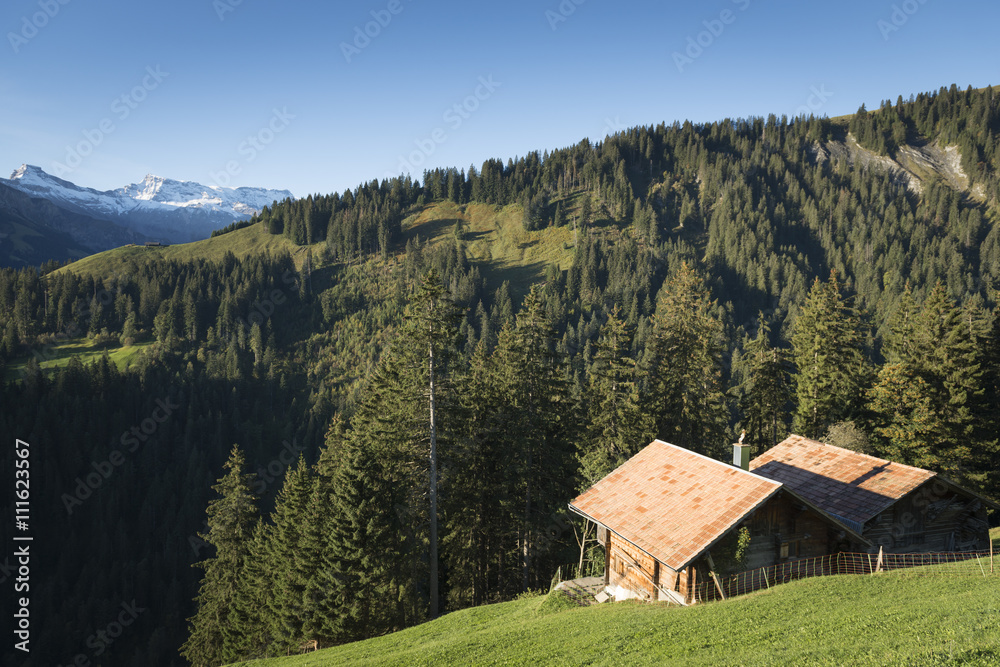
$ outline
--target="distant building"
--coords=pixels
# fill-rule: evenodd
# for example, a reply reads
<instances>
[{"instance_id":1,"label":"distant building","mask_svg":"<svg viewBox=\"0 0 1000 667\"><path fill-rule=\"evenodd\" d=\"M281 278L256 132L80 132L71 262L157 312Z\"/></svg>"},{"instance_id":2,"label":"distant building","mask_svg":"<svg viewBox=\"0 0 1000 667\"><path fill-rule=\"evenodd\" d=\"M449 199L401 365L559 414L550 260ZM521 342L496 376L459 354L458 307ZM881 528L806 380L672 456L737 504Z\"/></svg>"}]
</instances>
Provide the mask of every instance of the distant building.
<instances>
[{"instance_id":1,"label":"distant building","mask_svg":"<svg viewBox=\"0 0 1000 667\"><path fill-rule=\"evenodd\" d=\"M598 539L605 549L605 590L616 599L636 598L684 603L694 602L699 585L708 581L712 573L768 567L840 552L915 551L988 549L987 507L999 506L957 486L934 473L867 456L793 435L750 463L747 446L735 445L734 465L723 463L657 439L569 504L570 510L598 524ZM745 528L751 539L743 559L737 566L727 561L736 537Z\"/></svg>"},{"instance_id":2,"label":"distant building","mask_svg":"<svg viewBox=\"0 0 1000 667\"><path fill-rule=\"evenodd\" d=\"M144 243L144 247L167 247L169 244L156 241L148 241Z\"/></svg>"}]
</instances>

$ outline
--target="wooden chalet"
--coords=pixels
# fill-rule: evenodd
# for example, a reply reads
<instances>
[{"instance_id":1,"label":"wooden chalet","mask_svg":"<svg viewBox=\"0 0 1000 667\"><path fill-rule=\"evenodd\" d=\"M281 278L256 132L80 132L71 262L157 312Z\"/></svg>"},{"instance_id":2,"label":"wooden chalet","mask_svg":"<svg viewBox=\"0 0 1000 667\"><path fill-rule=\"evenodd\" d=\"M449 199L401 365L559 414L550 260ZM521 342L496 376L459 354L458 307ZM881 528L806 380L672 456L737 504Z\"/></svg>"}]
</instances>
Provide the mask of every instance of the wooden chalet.
<instances>
[{"instance_id":1,"label":"wooden chalet","mask_svg":"<svg viewBox=\"0 0 1000 667\"><path fill-rule=\"evenodd\" d=\"M606 549L605 590L617 600L635 598L684 604L694 601L698 585L727 566L721 557L741 528L747 527L751 535L748 555L740 570L826 554L844 542L868 545L866 539L847 524L816 507L813 503L779 482L662 441L656 440L569 504L570 510L598 524L598 537Z\"/></svg>"},{"instance_id":2,"label":"wooden chalet","mask_svg":"<svg viewBox=\"0 0 1000 667\"><path fill-rule=\"evenodd\" d=\"M749 468L756 474L782 484L866 538L872 549L893 553L973 551L989 550L989 528L987 508L1000 509L997 504L959 486L931 471L904 465L793 435L750 462ZM840 550L865 550L845 543Z\"/></svg>"}]
</instances>

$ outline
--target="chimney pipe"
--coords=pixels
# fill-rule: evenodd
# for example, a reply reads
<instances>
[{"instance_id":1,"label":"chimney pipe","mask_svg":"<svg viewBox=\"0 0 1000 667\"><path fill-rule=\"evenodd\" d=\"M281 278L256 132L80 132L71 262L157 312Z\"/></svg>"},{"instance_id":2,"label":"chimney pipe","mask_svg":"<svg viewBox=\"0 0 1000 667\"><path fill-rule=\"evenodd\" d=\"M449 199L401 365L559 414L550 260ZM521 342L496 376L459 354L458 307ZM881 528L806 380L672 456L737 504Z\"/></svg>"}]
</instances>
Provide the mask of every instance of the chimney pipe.
<instances>
[{"instance_id":1,"label":"chimney pipe","mask_svg":"<svg viewBox=\"0 0 1000 667\"><path fill-rule=\"evenodd\" d=\"M744 470L749 470L750 454L750 446L739 443L733 443L733 465Z\"/></svg>"}]
</instances>

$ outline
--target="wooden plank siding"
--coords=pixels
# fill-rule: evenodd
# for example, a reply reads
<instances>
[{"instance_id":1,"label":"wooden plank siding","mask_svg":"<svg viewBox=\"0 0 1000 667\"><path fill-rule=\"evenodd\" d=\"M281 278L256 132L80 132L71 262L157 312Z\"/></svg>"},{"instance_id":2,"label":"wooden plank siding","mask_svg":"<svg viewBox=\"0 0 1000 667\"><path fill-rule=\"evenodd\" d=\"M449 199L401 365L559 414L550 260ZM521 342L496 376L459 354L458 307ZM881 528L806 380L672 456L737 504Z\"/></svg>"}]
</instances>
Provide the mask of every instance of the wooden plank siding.
<instances>
[{"instance_id":1,"label":"wooden plank siding","mask_svg":"<svg viewBox=\"0 0 1000 667\"><path fill-rule=\"evenodd\" d=\"M659 575L661 566L668 581L677 575L669 568L659 563L649 555L611 531L608 531L609 537L608 559L607 557L609 583L631 591L637 597L647 600L657 600L659 596L656 587L659 583Z\"/></svg>"},{"instance_id":2,"label":"wooden plank siding","mask_svg":"<svg viewBox=\"0 0 1000 667\"><path fill-rule=\"evenodd\" d=\"M787 494L781 493L755 512L746 525L749 529L751 538L747 560L742 569L754 569L804 558L810 558L841 550L848 550L851 546L850 541L831 526L829 521Z\"/></svg>"},{"instance_id":3,"label":"wooden plank siding","mask_svg":"<svg viewBox=\"0 0 1000 667\"><path fill-rule=\"evenodd\" d=\"M786 493L778 493L750 515L748 519L730 530L728 535L744 526L750 530L751 538L747 561L736 570L746 570L792 562L852 548L853 544L824 517ZM675 591L689 603L697 601L695 595L701 583L710 579L709 568L703 556L679 572L665 565L612 531L607 529L604 542L606 550L606 584L619 589L616 596L631 596L646 600L662 600L666 597L661 590ZM719 572L724 576L732 572Z\"/></svg>"},{"instance_id":4,"label":"wooden plank siding","mask_svg":"<svg viewBox=\"0 0 1000 667\"><path fill-rule=\"evenodd\" d=\"M874 544L873 551L878 551L879 547L890 553L941 552L987 550L989 546L987 508L980 499L961 492L942 480L935 479L928 482L900 500L865 524L864 536Z\"/></svg>"}]
</instances>

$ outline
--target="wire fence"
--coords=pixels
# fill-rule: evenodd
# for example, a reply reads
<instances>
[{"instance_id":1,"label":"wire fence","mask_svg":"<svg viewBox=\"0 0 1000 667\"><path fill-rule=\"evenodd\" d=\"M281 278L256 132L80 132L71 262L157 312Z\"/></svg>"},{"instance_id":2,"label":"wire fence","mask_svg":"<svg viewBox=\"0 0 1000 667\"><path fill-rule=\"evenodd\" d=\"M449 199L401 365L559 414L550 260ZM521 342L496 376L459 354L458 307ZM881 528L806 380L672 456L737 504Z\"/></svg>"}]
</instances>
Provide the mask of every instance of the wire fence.
<instances>
[{"instance_id":1,"label":"wire fence","mask_svg":"<svg viewBox=\"0 0 1000 667\"><path fill-rule=\"evenodd\" d=\"M742 595L799 579L844 574L869 575L880 572L904 570L915 575L970 575L987 577L1000 575L1000 558L994 563L993 551L894 554L890 553L840 553L788 562L718 577L718 584L712 577L699 583L695 590L695 601L704 602Z\"/></svg>"},{"instance_id":2,"label":"wire fence","mask_svg":"<svg viewBox=\"0 0 1000 667\"><path fill-rule=\"evenodd\" d=\"M596 562L592 560L587 560L581 569L578 563L573 563L560 565L553 576L550 585L550 590L557 584L565 581L588 577L604 576L604 566L602 562Z\"/></svg>"}]
</instances>

